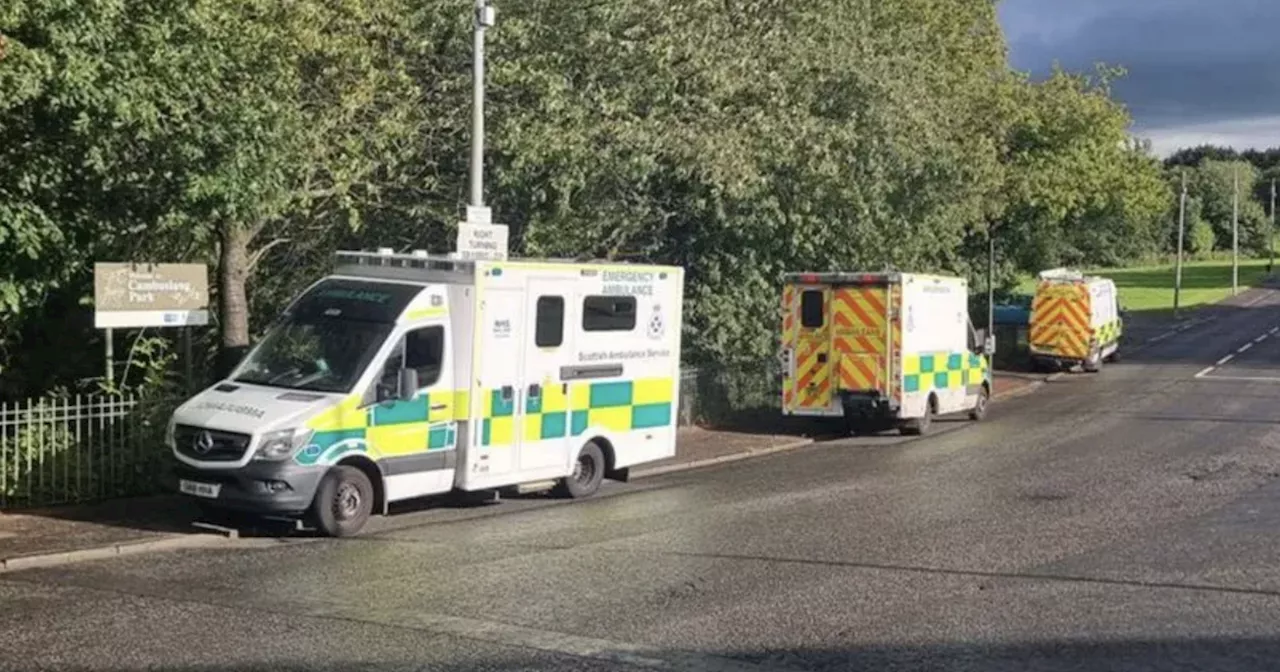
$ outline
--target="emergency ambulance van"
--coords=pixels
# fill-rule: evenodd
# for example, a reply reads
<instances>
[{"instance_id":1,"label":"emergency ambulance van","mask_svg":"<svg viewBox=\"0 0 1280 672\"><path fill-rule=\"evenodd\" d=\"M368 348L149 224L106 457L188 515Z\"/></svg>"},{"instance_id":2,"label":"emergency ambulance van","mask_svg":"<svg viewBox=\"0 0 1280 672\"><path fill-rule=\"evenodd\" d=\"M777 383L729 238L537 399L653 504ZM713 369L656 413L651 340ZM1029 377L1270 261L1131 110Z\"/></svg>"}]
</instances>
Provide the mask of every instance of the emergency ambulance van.
<instances>
[{"instance_id":1,"label":"emergency ambulance van","mask_svg":"<svg viewBox=\"0 0 1280 672\"><path fill-rule=\"evenodd\" d=\"M896 426L905 434L926 434L935 416L963 412L976 421L984 417L990 399L992 382L989 357L994 351L993 338L973 328L968 315L968 287L961 278L901 273L800 273L784 277L782 308L783 413L795 416L844 417L850 431L857 432Z\"/></svg>"},{"instance_id":2,"label":"emergency ambulance van","mask_svg":"<svg viewBox=\"0 0 1280 672\"><path fill-rule=\"evenodd\" d=\"M1113 281L1106 278L1090 276L1069 269L1054 269L1040 273L1032 307L1029 330L1029 348L1033 366L1038 369L1082 367L1085 371L1094 372L1099 371L1105 359L1115 359L1122 333L1122 320L1118 304L1118 294Z\"/></svg>"},{"instance_id":3,"label":"emergency ambulance van","mask_svg":"<svg viewBox=\"0 0 1280 672\"><path fill-rule=\"evenodd\" d=\"M488 492L515 485L553 482L562 496L578 498L594 494L604 477L625 480L630 466L675 455L684 269L677 267L547 261L469 261L385 252L339 252L336 271L303 291L229 377L178 407L168 427L167 440L175 458L176 489L211 508L312 520L321 532L338 537L357 533L372 513L386 513L390 503L457 490Z\"/></svg>"}]
</instances>

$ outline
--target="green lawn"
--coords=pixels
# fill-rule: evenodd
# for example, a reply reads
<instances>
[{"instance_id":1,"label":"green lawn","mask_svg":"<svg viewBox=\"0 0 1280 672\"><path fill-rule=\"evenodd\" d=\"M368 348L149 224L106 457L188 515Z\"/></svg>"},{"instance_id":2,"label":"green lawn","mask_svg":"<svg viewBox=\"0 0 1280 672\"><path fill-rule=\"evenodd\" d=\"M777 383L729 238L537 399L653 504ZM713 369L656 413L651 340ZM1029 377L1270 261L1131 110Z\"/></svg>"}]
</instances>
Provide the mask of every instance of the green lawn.
<instances>
[{"instance_id":1,"label":"green lawn","mask_svg":"<svg viewBox=\"0 0 1280 672\"><path fill-rule=\"evenodd\" d=\"M1121 306L1128 311L1164 311L1173 309L1175 267L1171 265L1117 269L1094 269L1085 271L1089 274L1111 278L1117 284ZM1187 308L1216 302L1231 295L1232 269L1230 259L1186 263L1183 267L1181 306ZM1242 291L1259 282L1266 274L1267 259L1240 259L1239 284ZM1035 279L1028 278L1020 286L1020 291L1030 294L1034 293Z\"/></svg>"}]
</instances>

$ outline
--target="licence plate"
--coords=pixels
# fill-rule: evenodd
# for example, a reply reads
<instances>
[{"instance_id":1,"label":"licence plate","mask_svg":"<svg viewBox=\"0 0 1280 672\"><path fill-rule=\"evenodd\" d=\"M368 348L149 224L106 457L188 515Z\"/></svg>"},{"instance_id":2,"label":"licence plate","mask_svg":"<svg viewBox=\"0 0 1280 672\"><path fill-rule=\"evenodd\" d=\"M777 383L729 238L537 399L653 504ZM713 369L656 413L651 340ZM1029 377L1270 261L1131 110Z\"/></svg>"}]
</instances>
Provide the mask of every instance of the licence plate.
<instances>
[{"instance_id":1,"label":"licence plate","mask_svg":"<svg viewBox=\"0 0 1280 672\"><path fill-rule=\"evenodd\" d=\"M217 498L221 488L221 484L213 484L191 481L183 479L179 483L179 488L181 493L212 499Z\"/></svg>"}]
</instances>

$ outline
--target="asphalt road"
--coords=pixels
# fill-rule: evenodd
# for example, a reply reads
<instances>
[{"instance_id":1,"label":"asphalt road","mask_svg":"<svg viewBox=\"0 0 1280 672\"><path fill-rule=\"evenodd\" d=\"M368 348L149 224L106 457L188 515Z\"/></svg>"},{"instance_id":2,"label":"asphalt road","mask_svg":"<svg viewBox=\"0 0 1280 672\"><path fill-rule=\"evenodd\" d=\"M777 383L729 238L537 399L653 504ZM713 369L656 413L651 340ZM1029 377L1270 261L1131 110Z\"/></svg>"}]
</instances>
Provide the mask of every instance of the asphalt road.
<instances>
[{"instance_id":1,"label":"asphalt road","mask_svg":"<svg viewBox=\"0 0 1280 672\"><path fill-rule=\"evenodd\" d=\"M419 513L384 521L368 536L352 540L248 541L235 548L165 553L10 574L0 577L0 669L557 670L1274 670L1280 662L1280 336L1254 341L1280 323L1280 292L1256 291L1251 308L1221 309L1216 319L1132 353L1097 375L1070 375L1029 396L1000 404L982 424L957 423L924 440L860 439L613 487L597 500L567 504L536 499L483 508Z\"/></svg>"}]
</instances>

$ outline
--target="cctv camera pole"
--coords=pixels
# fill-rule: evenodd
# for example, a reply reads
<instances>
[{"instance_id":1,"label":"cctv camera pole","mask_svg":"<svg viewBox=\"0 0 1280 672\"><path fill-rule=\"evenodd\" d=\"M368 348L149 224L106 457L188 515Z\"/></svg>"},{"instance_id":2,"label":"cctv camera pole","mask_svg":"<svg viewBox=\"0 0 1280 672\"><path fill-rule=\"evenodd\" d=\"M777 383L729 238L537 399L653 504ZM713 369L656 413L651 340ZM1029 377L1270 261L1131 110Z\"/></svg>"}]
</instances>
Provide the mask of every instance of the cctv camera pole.
<instances>
[{"instance_id":1,"label":"cctv camera pole","mask_svg":"<svg viewBox=\"0 0 1280 672\"><path fill-rule=\"evenodd\" d=\"M1181 186L1178 231L1176 257L1174 299L1173 305L1175 318L1179 315L1180 295L1182 281L1182 275L1186 204L1187 197L1186 174L1185 169L1181 176Z\"/></svg>"},{"instance_id":2,"label":"cctv camera pole","mask_svg":"<svg viewBox=\"0 0 1280 672\"><path fill-rule=\"evenodd\" d=\"M475 0L473 34L473 121L470 174L470 202L472 206L479 207L483 205L483 168L484 134L485 64L484 58L485 40L485 30L492 25L494 19L493 8L488 5L486 0Z\"/></svg>"},{"instance_id":3,"label":"cctv camera pole","mask_svg":"<svg viewBox=\"0 0 1280 672\"><path fill-rule=\"evenodd\" d=\"M1232 292L1233 296L1238 294L1239 267L1238 244L1238 216L1239 194L1239 167L1237 163L1233 171L1233 216L1232 220L1233 228L1233 237Z\"/></svg>"}]
</instances>

